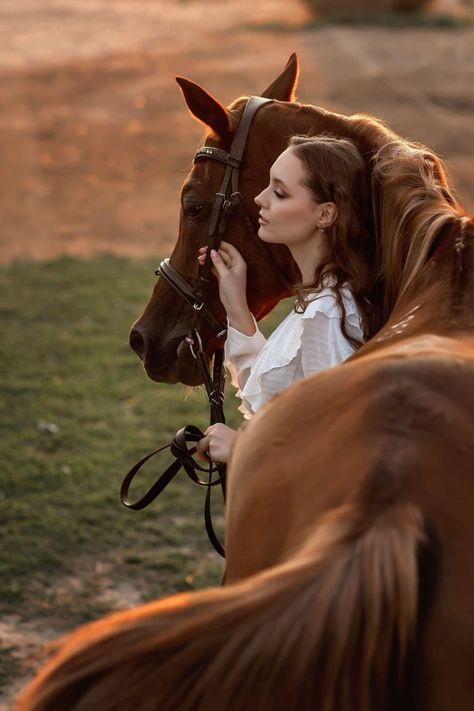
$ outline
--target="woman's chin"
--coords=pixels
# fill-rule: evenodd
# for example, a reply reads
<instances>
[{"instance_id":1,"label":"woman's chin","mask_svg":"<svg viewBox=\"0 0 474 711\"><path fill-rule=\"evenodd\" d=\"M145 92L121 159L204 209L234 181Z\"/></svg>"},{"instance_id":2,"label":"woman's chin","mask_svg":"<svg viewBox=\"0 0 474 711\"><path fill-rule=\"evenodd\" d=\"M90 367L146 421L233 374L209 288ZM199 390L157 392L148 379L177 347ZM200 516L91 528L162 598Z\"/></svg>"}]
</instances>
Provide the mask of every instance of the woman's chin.
<instances>
[{"instance_id":1,"label":"woman's chin","mask_svg":"<svg viewBox=\"0 0 474 711\"><path fill-rule=\"evenodd\" d=\"M261 225L257 233L259 237L263 242L267 242L271 243L273 241L271 238L271 233L266 229L264 229L268 226L264 225Z\"/></svg>"}]
</instances>

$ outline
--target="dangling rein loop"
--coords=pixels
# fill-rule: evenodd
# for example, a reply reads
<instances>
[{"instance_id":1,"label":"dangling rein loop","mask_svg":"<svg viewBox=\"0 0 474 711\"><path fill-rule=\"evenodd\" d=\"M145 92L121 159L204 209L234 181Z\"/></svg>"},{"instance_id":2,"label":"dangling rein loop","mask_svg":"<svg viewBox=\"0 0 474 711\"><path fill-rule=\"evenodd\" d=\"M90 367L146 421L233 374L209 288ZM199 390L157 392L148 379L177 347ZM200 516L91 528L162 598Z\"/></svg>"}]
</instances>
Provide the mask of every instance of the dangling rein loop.
<instances>
[{"instance_id":1,"label":"dangling rein loop","mask_svg":"<svg viewBox=\"0 0 474 711\"><path fill-rule=\"evenodd\" d=\"M198 443L205 435L200 429L192 425L188 425L179 430L172 442L159 448L144 457L132 467L123 480L120 492L121 501L128 509L139 510L144 509L157 498L182 468L194 483L207 488L204 509L204 518L207 535L216 552L225 558L225 550L218 539L212 522L211 509L211 488L220 483L225 501L225 487L226 465L212 462L206 467L197 462L193 456L196 452L196 446L188 448L188 443ZM226 423L223 408L223 381L224 375L221 350L215 353L214 360L214 368L211 376L203 348L202 342L198 330L194 329L186 339L192 355L198 363L203 375L203 380L209 400L211 424L218 422ZM140 499L132 503L129 499L129 488L137 473L148 460L169 448L175 460ZM197 476L197 471L209 473L206 482ZM215 479L211 478L216 471L219 476Z\"/></svg>"},{"instance_id":2,"label":"dangling rein loop","mask_svg":"<svg viewBox=\"0 0 474 711\"><path fill-rule=\"evenodd\" d=\"M203 466L196 461L193 456L196 451L196 447L188 447L188 442L195 443L202 439L205 435L200 429L192 425L188 425L179 430L171 443L161 447L144 457L132 467L123 480L120 491L120 495L123 505L130 509L141 510L145 508L157 498L182 468L194 483L207 488L204 513L206 530L209 538L216 551L225 558L225 551L218 539L212 523L210 504L211 487L224 483L225 477L225 466L210 462L208 467ZM169 448L175 460L165 471L142 497L132 503L129 498L129 491L131 483L144 464L152 457ZM208 473L208 480L204 481L197 476L197 471ZM219 474L217 479L212 478L215 471Z\"/></svg>"}]
</instances>

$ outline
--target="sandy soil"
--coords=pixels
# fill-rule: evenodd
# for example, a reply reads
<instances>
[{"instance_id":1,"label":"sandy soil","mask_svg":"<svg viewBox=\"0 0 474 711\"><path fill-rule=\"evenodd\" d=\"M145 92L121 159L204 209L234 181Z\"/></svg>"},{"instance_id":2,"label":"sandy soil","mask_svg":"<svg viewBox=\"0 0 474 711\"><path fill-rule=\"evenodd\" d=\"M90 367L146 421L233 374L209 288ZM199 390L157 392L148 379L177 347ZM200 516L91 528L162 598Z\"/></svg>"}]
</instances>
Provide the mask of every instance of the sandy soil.
<instances>
[{"instance_id":1,"label":"sandy soil","mask_svg":"<svg viewBox=\"0 0 474 711\"><path fill-rule=\"evenodd\" d=\"M53 615L46 615L41 619L24 620L20 614L4 615L0 620L0 657L5 649L9 651L18 664L12 679L4 689L0 689L0 711L10 711L13 702L35 670L47 660L49 650L48 645L62 636L71 627L62 619L55 619ZM76 598L82 596L90 596L92 590L96 602L109 611L120 610L136 606L144 602L132 581L123 581L118 584L112 582L109 574L112 562L78 560L75 574L58 578L55 582L55 594L65 600L70 602L74 610Z\"/></svg>"},{"instance_id":2,"label":"sandy soil","mask_svg":"<svg viewBox=\"0 0 474 711\"><path fill-rule=\"evenodd\" d=\"M178 74L197 80L226 104L239 95L260 92L280 70L294 49L300 56L302 68L299 99L347 113L365 111L382 117L403 134L429 143L447 159L461 197L469 210L473 210L471 157L474 134L474 56L473 51L474 29L404 29L372 27L304 28L308 17L300 0L87 0L3 0L0 10L1 41L0 46L0 217L0 260L5 262L17 257L47 259L63 253L87 256L103 251L139 256L167 253L176 238L179 189L203 130L186 113L174 76Z\"/></svg>"},{"instance_id":3,"label":"sandy soil","mask_svg":"<svg viewBox=\"0 0 474 711\"><path fill-rule=\"evenodd\" d=\"M177 231L179 189L203 131L186 113L174 76L180 74L199 82L226 104L240 94L259 93L280 71L292 51L298 51L302 66L299 100L345 113L368 112L384 119L401 134L426 142L446 158L460 197L469 211L474 211L473 171L474 133L474 29L398 28L331 26L309 29L304 5L298 0L24 0L3 0L0 9L0 261L4 263L16 258L50 259L64 253L87 257L105 251L141 257L169 253ZM17 648L20 655L26 657L55 631L9 617L0 627L3 643ZM136 595L123 592L119 605L137 604ZM437 4L449 10L457 4L448 0ZM0 709L10 708L6 695L0 699Z\"/></svg>"}]
</instances>

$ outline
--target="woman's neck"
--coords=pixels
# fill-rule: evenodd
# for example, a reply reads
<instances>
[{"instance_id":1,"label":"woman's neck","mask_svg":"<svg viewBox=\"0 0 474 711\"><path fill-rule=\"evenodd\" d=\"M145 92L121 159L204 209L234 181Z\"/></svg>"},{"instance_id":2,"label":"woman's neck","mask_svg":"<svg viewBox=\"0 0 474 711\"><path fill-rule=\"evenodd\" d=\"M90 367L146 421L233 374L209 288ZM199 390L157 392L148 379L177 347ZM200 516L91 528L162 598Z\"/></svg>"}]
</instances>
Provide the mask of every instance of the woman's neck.
<instances>
[{"instance_id":1,"label":"woman's neck","mask_svg":"<svg viewBox=\"0 0 474 711\"><path fill-rule=\"evenodd\" d=\"M299 268L301 273L303 285L309 285L313 283L315 279L315 274L316 270L327 257L328 251L326 236L324 233L318 232L310 241L289 246L292 256Z\"/></svg>"}]
</instances>

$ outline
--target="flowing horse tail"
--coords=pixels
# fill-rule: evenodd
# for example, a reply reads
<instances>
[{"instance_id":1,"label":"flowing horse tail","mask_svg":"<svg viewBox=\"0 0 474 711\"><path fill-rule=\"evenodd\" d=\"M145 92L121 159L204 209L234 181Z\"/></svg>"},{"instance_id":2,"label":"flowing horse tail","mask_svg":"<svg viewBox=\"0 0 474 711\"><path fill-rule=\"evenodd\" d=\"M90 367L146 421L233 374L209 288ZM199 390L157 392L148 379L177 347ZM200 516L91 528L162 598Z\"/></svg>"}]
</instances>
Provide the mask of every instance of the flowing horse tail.
<instances>
[{"instance_id":1,"label":"flowing horse tail","mask_svg":"<svg viewBox=\"0 0 474 711\"><path fill-rule=\"evenodd\" d=\"M352 502L326 513L303 548L293 559L230 586L180 594L99 620L72 633L52 659L25 690L15 708L19 711L91 711L159 711L278 711L378 711L408 707L400 702L409 652L416 637L419 587L419 551L428 541L420 509L408 502L381 504L371 513Z\"/></svg>"}]
</instances>

